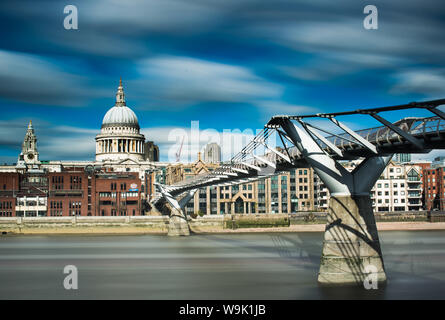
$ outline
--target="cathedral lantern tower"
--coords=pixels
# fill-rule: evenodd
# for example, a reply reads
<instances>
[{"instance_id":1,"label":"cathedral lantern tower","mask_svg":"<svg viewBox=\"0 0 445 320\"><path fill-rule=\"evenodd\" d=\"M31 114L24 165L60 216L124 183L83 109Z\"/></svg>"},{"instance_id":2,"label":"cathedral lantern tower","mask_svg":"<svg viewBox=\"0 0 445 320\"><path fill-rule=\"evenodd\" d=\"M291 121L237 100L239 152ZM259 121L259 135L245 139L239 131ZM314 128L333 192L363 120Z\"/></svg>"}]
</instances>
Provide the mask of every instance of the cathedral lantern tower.
<instances>
[{"instance_id":1,"label":"cathedral lantern tower","mask_svg":"<svg viewBox=\"0 0 445 320\"><path fill-rule=\"evenodd\" d=\"M38 164L40 163L39 158L39 154L37 150L37 139L32 125L32 121L30 121L28 127L22 146L22 150L19 156L18 162L24 163L27 164Z\"/></svg>"},{"instance_id":2,"label":"cathedral lantern tower","mask_svg":"<svg viewBox=\"0 0 445 320\"><path fill-rule=\"evenodd\" d=\"M140 134L140 128L136 114L126 105L125 96L122 83L122 80L120 80L116 96L116 100L115 104L105 115L102 122L101 131L96 137L96 161L116 161L130 159L134 161L139 162L144 160L144 145L145 139L144 135Z\"/></svg>"}]
</instances>

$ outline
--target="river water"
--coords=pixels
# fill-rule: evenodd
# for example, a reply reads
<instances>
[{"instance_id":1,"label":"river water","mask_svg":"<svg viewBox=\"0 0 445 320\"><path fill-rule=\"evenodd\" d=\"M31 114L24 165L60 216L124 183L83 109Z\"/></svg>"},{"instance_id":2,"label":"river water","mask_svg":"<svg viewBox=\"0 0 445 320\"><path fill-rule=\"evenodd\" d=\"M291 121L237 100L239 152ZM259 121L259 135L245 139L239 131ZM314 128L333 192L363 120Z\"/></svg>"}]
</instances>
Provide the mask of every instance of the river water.
<instances>
[{"instance_id":1,"label":"river water","mask_svg":"<svg viewBox=\"0 0 445 320\"><path fill-rule=\"evenodd\" d=\"M388 281L386 287L375 290L367 290L359 288L322 288L317 285L317 279L323 234L318 232L308 233L275 233L196 235L185 238L176 238L152 235L116 236L0 236L0 299L341 299L345 298L360 299L445 299L445 231L387 231L380 234ZM66 276L63 272L65 265L74 265L78 271L78 290L66 290L63 285Z\"/></svg>"}]
</instances>

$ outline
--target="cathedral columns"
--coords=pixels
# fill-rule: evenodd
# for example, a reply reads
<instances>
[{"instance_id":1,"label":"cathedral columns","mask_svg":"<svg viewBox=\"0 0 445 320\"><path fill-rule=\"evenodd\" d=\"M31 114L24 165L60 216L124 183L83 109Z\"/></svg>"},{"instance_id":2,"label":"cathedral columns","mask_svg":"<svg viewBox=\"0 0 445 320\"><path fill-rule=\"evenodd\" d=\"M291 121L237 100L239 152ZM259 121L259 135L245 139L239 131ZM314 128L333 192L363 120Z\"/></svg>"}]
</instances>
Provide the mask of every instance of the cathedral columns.
<instances>
[{"instance_id":1,"label":"cathedral columns","mask_svg":"<svg viewBox=\"0 0 445 320\"><path fill-rule=\"evenodd\" d=\"M136 153L140 154L144 153L144 145L143 141L130 138L126 139L120 139L105 139L97 141L96 146L96 154L105 153Z\"/></svg>"}]
</instances>

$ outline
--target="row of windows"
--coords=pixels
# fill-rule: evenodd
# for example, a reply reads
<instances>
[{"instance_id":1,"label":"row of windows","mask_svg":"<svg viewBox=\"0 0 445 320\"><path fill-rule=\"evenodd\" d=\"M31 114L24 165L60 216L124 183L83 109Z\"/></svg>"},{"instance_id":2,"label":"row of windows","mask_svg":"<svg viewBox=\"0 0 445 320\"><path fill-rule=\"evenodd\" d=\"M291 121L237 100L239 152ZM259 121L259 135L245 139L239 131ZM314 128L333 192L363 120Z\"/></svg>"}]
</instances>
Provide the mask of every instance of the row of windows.
<instances>
[{"instance_id":1,"label":"row of windows","mask_svg":"<svg viewBox=\"0 0 445 320\"><path fill-rule=\"evenodd\" d=\"M50 211L50 216L62 216L63 212L62 210L52 209Z\"/></svg>"},{"instance_id":2,"label":"row of windows","mask_svg":"<svg viewBox=\"0 0 445 320\"><path fill-rule=\"evenodd\" d=\"M128 192L124 193L121 193L121 198L136 197L138 197L138 192Z\"/></svg>"},{"instance_id":3,"label":"row of windows","mask_svg":"<svg viewBox=\"0 0 445 320\"><path fill-rule=\"evenodd\" d=\"M74 210L70 210L70 214L73 216L79 216L81 215L81 211L80 209L76 209Z\"/></svg>"},{"instance_id":4,"label":"row of windows","mask_svg":"<svg viewBox=\"0 0 445 320\"><path fill-rule=\"evenodd\" d=\"M51 201L50 204L50 209L63 209L63 202L61 201ZM82 201L70 201L69 204L69 208L81 208Z\"/></svg>"},{"instance_id":5,"label":"row of windows","mask_svg":"<svg viewBox=\"0 0 445 320\"><path fill-rule=\"evenodd\" d=\"M389 204L389 199L385 199L384 203L387 204ZM378 199L378 203L380 204L382 203L382 199ZM394 203L398 203L398 199L394 199L393 202ZM401 201L401 203L405 203L405 199L400 199Z\"/></svg>"},{"instance_id":6,"label":"row of windows","mask_svg":"<svg viewBox=\"0 0 445 320\"><path fill-rule=\"evenodd\" d=\"M78 201L72 201L74 202L69 202L69 208L72 209L72 208L75 209L80 209L82 204L82 202Z\"/></svg>"},{"instance_id":7,"label":"row of windows","mask_svg":"<svg viewBox=\"0 0 445 320\"><path fill-rule=\"evenodd\" d=\"M434 194L428 194L428 198L432 198L436 197L436 193L432 193ZM445 191L444 193L444 198L445 196Z\"/></svg>"},{"instance_id":8,"label":"row of windows","mask_svg":"<svg viewBox=\"0 0 445 320\"><path fill-rule=\"evenodd\" d=\"M78 176L70 176L70 183L80 184L82 181L82 177Z\"/></svg>"},{"instance_id":9,"label":"row of windows","mask_svg":"<svg viewBox=\"0 0 445 320\"><path fill-rule=\"evenodd\" d=\"M120 216L127 216L127 210L125 209L121 209L119 213ZM110 214L112 216L117 216L117 210L115 209L111 209ZM101 215L104 216L106 215L106 212L103 208L101 211ZM136 211L134 208L131 213L134 217L136 215Z\"/></svg>"},{"instance_id":10,"label":"row of windows","mask_svg":"<svg viewBox=\"0 0 445 320\"><path fill-rule=\"evenodd\" d=\"M12 212L10 211L0 211L0 216L3 217L12 217Z\"/></svg>"},{"instance_id":11,"label":"row of windows","mask_svg":"<svg viewBox=\"0 0 445 320\"><path fill-rule=\"evenodd\" d=\"M138 204L138 200L129 200L125 201L121 201L120 204L121 206L130 205L136 205ZM99 205L107 205L116 206L116 202L115 201L111 201L104 200L100 201L99 200Z\"/></svg>"},{"instance_id":12,"label":"row of windows","mask_svg":"<svg viewBox=\"0 0 445 320\"><path fill-rule=\"evenodd\" d=\"M117 190L117 183L113 182L115 183L111 183L110 188L111 186L111 190ZM127 188L126 183L121 183L120 186L120 190L126 190Z\"/></svg>"},{"instance_id":13,"label":"row of windows","mask_svg":"<svg viewBox=\"0 0 445 320\"><path fill-rule=\"evenodd\" d=\"M399 183L401 184L395 183L393 183L393 188L399 188L397 187L403 188L405 187L405 183ZM384 186L384 188L389 188L389 183L385 183ZM382 188L382 184L380 183L378 183L377 186L377 188Z\"/></svg>"},{"instance_id":14,"label":"row of windows","mask_svg":"<svg viewBox=\"0 0 445 320\"><path fill-rule=\"evenodd\" d=\"M115 198L117 197L117 193L115 192L100 192L99 195L99 197L108 197ZM138 197L138 192L125 192L121 193L121 198L132 197ZM204 194L205 196L205 193Z\"/></svg>"},{"instance_id":15,"label":"row of windows","mask_svg":"<svg viewBox=\"0 0 445 320\"><path fill-rule=\"evenodd\" d=\"M377 194L378 196L382 196L382 191L378 191ZM389 191L385 191L384 194L385 196L389 196ZM399 195L398 192L399 191L394 191L393 194L395 196ZM400 191L400 195L403 196L405 195L405 191Z\"/></svg>"},{"instance_id":16,"label":"row of windows","mask_svg":"<svg viewBox=\"0 0 445 320\"><path fill-rule=\"evenodd\" d=\"M99 195L99 197L107 197L116 198L116 194L114 191L113 193L109 192L100 192Z\"/></svg>"},{"instance_id":17,"label":"row of windows","mask_svg":"<svg viewBox=\"0 0 445 320\"><path fill-rule=\"evenodd\" d=\"M62 205L63 205L62 201L51 201L50 204L50 208L53 209L62 209Z\"/></svg>"},{"instance_id":18,"label":"row of windows","mask_svg":"<svg viewBox=\"0 0 445 320\"><path fill-rule=\"evenodd\" d=\"M6 201L8 202L0 202L0 209L12 209L12 202L10 201Z\"/></svg>"},{"instance_id":19,"label":"row of windows","mask_svg":"<svg viewBox=\"0 0 445 320\"><path fill-rule=\"evenodd\" d=\"M63 180L63 176L52 176L52 182L53 184L58 183L60 184L61 182L63 185L64 178Z\"/></svg>"}]
</instances>

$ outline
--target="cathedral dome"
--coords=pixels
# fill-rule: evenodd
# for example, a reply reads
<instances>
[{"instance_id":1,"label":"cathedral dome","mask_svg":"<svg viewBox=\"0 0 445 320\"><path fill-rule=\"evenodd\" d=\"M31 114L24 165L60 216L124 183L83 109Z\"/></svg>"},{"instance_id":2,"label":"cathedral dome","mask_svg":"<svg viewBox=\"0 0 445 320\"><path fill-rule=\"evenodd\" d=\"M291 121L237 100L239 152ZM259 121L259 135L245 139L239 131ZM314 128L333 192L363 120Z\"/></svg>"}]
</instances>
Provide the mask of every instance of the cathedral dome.
<instances>
[{"instance_id":1,"label":"cathedral dome","mask_svg":"<svg viewBox=\"0 0 445 320\"><path fill-rule=\"evenodd\" d=\"M108 110L103 119L102 126L118 125L129 126L134 126L139 127L138 120L136 115L129 107L125 106L119 106L117 105Z\"/></svg>"},{"instance_id":2,"label":"cathedral dome","mask_svg":"<svg viewBox=\"0 0 445 320\"><path fill-rule=\"evenodd\" d=\"M120 80L118 89L116 95L116 103L105 115L103 119L101 131L96 137L96 161L121 161L129 159L137 163L145 160L145 139L144 135L140 133L140 129L137 116L130 108L126 106L125 97L122 84L122 80Z\"/></svg>"},{"instance_id":3,"label":"cathedral dome","mask_svg":"<svg viewBox=\"0 0 445 320\"><path fill-rule=\"evenodd\" d=\"M135 127L139 128L138 120L136 115L130 108L126 106L125 97L123 89L122 80L120 80L119 86L116 95L116 104L110 109L108 111L103 118L102 127L117 126L122 126Z\"/></svg>"}]
</instances>

